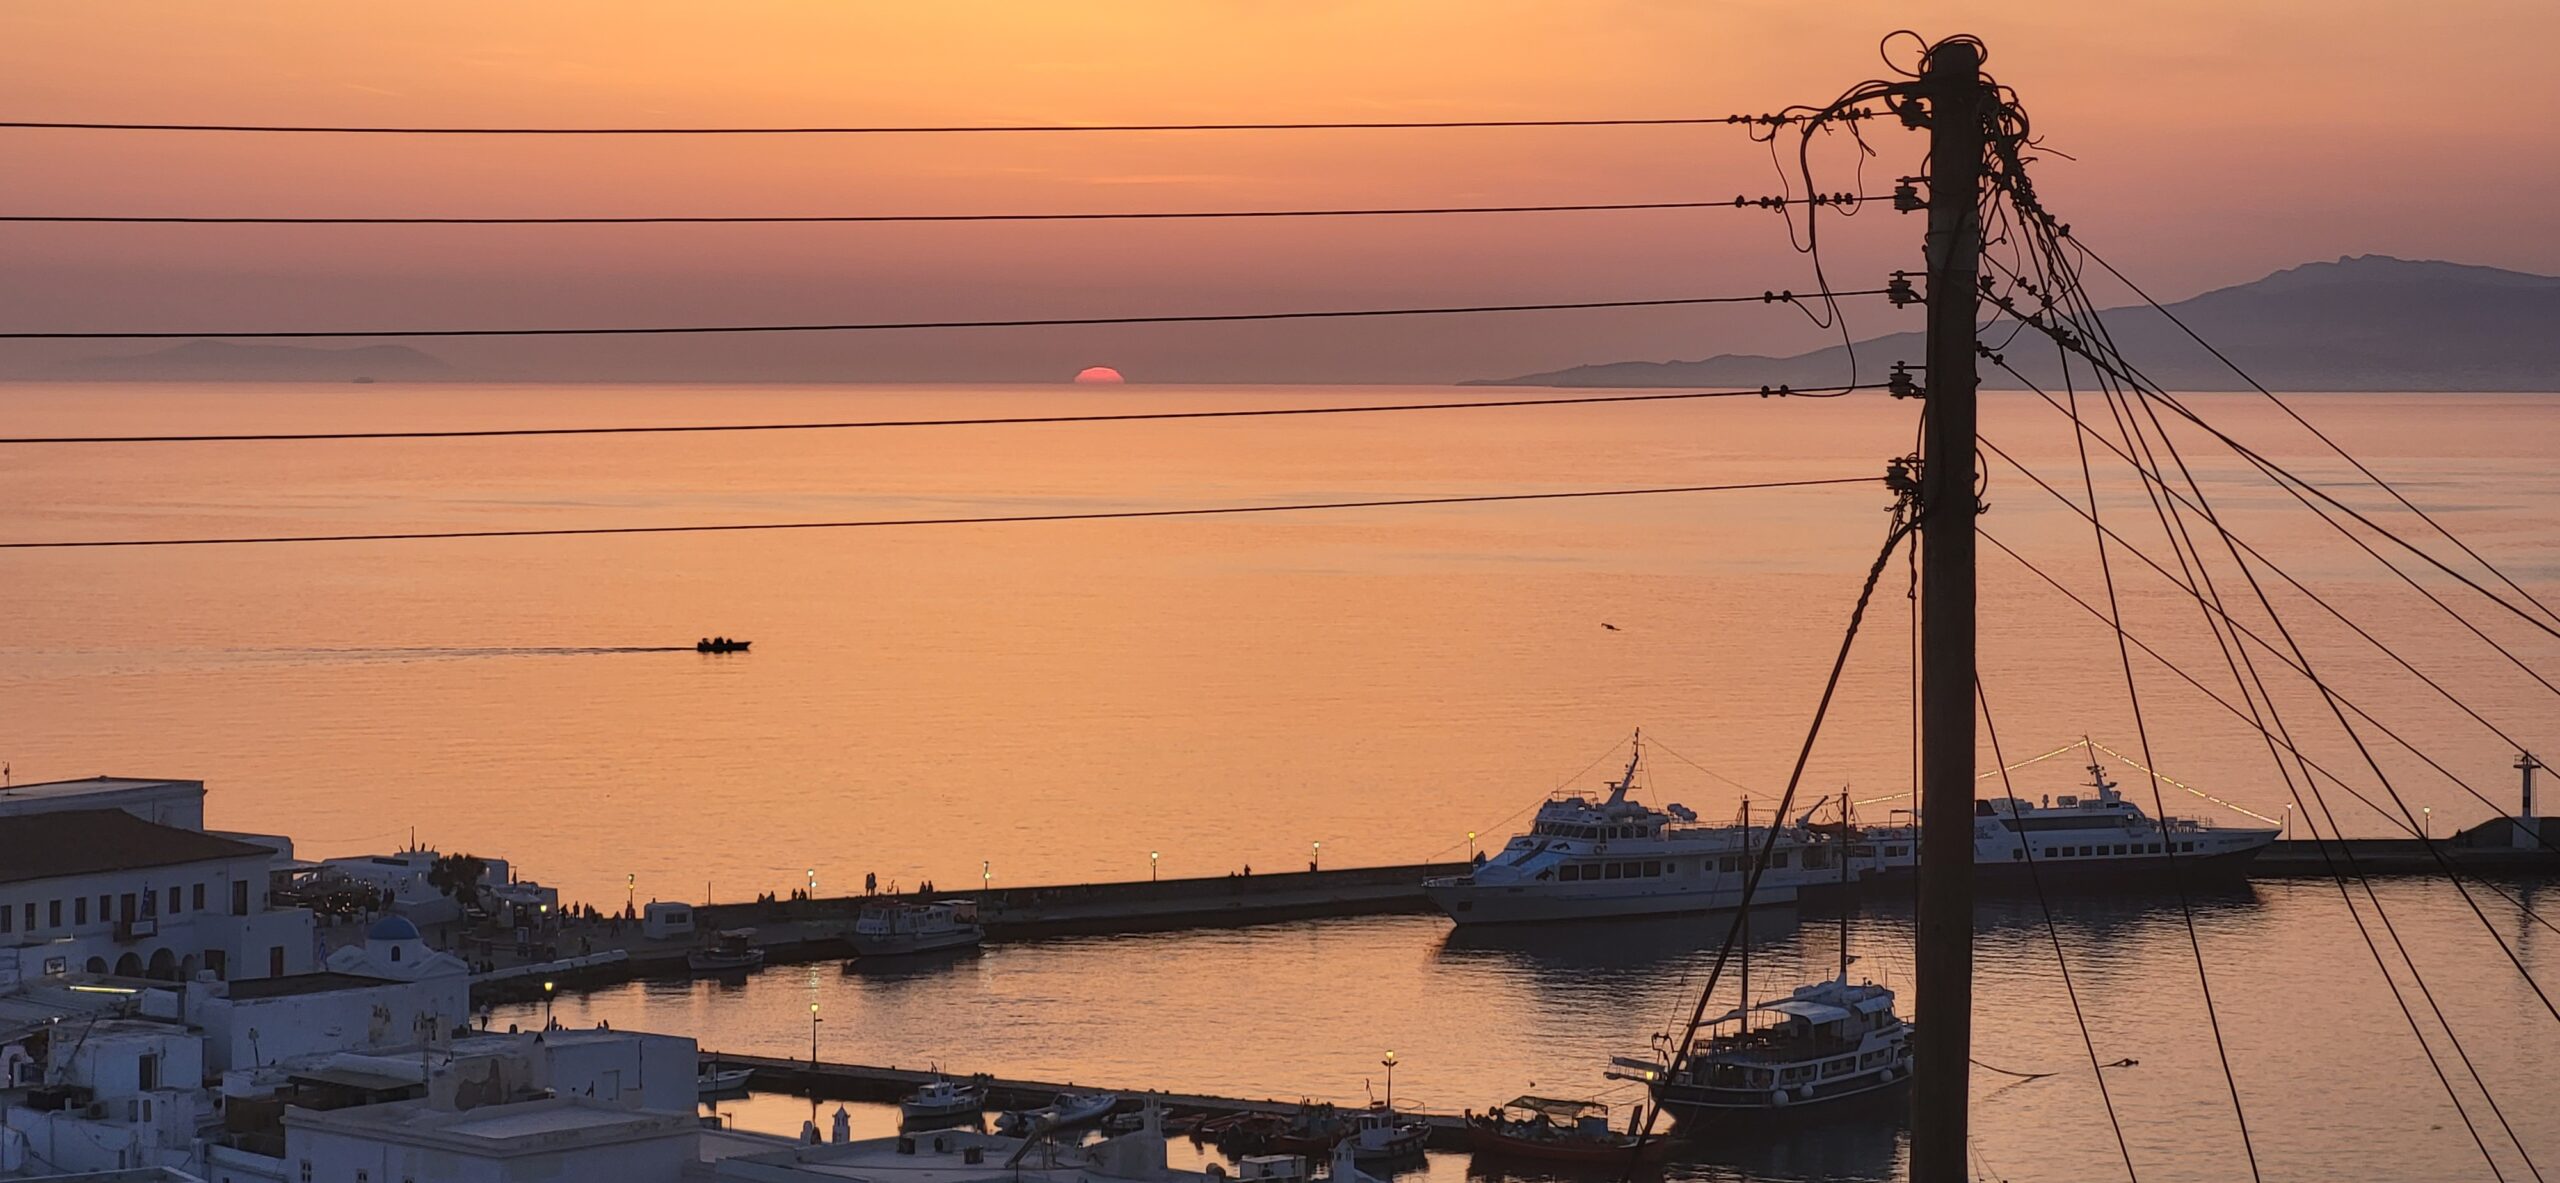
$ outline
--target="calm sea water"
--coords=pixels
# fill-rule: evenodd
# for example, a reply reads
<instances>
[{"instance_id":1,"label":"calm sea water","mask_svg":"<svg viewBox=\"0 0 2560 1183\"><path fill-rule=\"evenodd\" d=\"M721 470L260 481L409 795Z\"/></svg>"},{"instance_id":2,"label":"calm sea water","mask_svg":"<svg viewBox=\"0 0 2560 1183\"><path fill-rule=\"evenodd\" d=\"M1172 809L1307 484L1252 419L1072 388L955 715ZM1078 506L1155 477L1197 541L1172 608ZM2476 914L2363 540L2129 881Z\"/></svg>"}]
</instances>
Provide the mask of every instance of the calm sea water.
<instances>
[{"instance_id":1,"label":"calm sea water","mask_svg":"<svg viewBox=\"0 0 2560 1183\"><path fill-rule=\"evenodd\" d=\"M805 884L1045 882L1239 869L1397 862L1464 852L1642 726L1657 745L1647 789L1716 817L1779 789L1884 522L1885 494L1867 487L1195 519L532 540L7 552L0 588L0 749L20 781L103 772L206 778L216 826L293 832L305 857L383 850L407 840L505 857L578 899L741 897ZM0 448L0 539L27 540L955 516L1779 480L1872 474L1912 444L1908 403L1749 401L1179 423L446 442ZM915 979L840 979L832 968L767 972L745 989L636 987L568 1005L746 1050L802 1048L807 1002L825 1003L833 1055L1104 1081L1351 1098L1387 1046L1406 1058L1398 1095L1452 1107L1596 1085L1600 1059L1643 1046L1711 939L1693 925L1599 929L1562 944L1458 941L1418 918L1023 946ZM2206 902L2197 921L2269 1178L2440 1178L2485 1172L2378 980L2334 887L2306 882ZM1482 392L1256 389L173 388L84 386L0 388L9 434L895 418L1480 397ZM2144 1178L2243 1175L2175 906L2080 902L2064 933L2104 1058L2142 1061L2111 1074ZM2560 595L2560 406L2546 396L2302 396L2304 410L2546 599ZM2521 742L2560 752L2552 694L2226 454L2178 437L2233 528ZM2038 925L2013 914L1985 934L1983 1059L2056 1078L1979 1089L1983 1155L2007 1178L2092 1178L2120 1169ZM2012 760L2079 739L2140 751L2110 631L1988 547L1983 566L1983 678ZM2560 1136L2537 1080L2556 1026L2443 887L2386 886L2391 913L2529 1148ZM1898 563L1872 613L1805 790L1886 799L1909 788L1909 609ZM2511 749L2289 590L2277 601L2324 676L2478 792L2512 800ZM2153 764L2190 786L2275 818L2287 800L2253 734L2192 687L2138 665ZM2085 596L2103 597L2087 525L1995 460L1984 527ZM1883 1177L1901 1141L1888 1128L1716 1151L1695 1172L1760 1178ZM2133 632L2226 696L2230 679L2192 604L2121 555L2114 571ZM2260 401L2196 395L2216 422L2397 528L2421 530ZM2080 471L2064 422L2030 396L1990 395L1984 433L2069 491ZM2490 815L2463 787L2375 736L2392 787L2439 833ZM2382 787L2301 681L2277 679L2276 698L2308 751L2370 796ZM2547 677L2560 643L2428 573L2418 577ZM2138 485L2101 454L2097 482L2111 524L2169 561ZM1905 916L1866 917L1867 968L1900 975ZM2547 974L2547 937L2493 906L2491 918ZM2077 773L2062 759L2023 773L2022 793L2070 792ZM1829 930L1810 922L1768 956L1829 958ZM702 657L689 644L713 632L756 641L750 655ZM2348 831L2388 833L2382 814L2337 796ZM2171 787L2172 811L2244 820Z\"/></svg>"}]
</instances>

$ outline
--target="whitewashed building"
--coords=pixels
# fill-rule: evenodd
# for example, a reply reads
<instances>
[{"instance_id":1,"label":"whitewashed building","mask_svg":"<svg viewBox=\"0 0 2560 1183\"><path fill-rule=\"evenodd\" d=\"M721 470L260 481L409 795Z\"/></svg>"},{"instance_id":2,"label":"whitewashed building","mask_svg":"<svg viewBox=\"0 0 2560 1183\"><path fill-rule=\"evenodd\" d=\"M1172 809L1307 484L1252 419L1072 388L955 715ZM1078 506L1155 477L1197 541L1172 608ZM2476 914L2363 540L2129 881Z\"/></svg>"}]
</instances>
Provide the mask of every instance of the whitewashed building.
<instances>
[{"instance_id":1,"label":"whitewashed building","mask_svg":"<svg viewBox=\"0 0 2560 1183\"><path fill-rule=\"evenodd\" d=\"M182 981L205 969L226 980L280 976L310 971L316 955L312 916L304 909L270 907L270 847L192 828L148 820L137 809L161 810L178 821L200 820L200 786L196 786L198 809L191 816L180 799L136 789L120 806L110 794L54 794L21 801L14 812L0 807L0 994L25 982L77 973ZM62 807L75 800L86 808Z\"/></svg>"}]
</instances>

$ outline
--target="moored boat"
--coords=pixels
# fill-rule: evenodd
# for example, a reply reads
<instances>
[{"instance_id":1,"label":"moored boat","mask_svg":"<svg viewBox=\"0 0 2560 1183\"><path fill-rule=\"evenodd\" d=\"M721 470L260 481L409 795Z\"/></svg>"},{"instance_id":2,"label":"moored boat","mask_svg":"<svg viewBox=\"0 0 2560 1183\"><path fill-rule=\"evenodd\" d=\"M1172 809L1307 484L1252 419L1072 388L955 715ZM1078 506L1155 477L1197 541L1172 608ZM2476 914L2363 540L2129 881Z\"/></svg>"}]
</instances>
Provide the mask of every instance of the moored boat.
<instances>
[{"instance_id":1,"label":"moored boat","mask_svg":"<svg viewBox=\"0 0 2560 1183\"><path fill-rule=\"evenodd\" d=\"M709 1068L699 1073L697 1080L698 1097L707 1098L723 1096L746 1092L754 1070L748 1068L722 1069L716 1061Z\"/></svg>"},{"instance_id":2,"label":"moored boat","mask_svg":"<svg viewBox=\"0 0 2560 1183\"><path fill-rule=\"evenodd\" d=\"M1908 1081L1911 1067L1910 1026L1896 1013L1894 991L1874 983L1850 984L1844 977L1799 987L1786 997L1741 1007L1702 1022L1690 1033L1688 1046L1667 1060L1616 1058L1609 1076L1646 1084L1657 1107L1683 1121L1793 1110L1880 1092Z\"/></svg>"},{"instance_id":3,"label":"moored boat","mask_svg":"<svg viewBox=\"0 0 2560 1183\"><path fill-rule=\"evenodd\" d=\"M700 653L721 654L747 651L753 642L723 637L698 639L696 651Z\"/></svg>"},{"instance_id":4,"label":"moored boat","mask_svg":"<svg viewBox=\"0 0 2560 1183\"><path fill-rule=\"evenodd\" d=\"M1116 1108L1120 1097L1115 1093L1070 1093L1059 1093L1050 1105L1037 1109L1009 1111L1001 1115L996 1124L997 1131L1008 1136L1027 1137L1033 1134L1076 1128L1097 1122Z\"/></svg>"},{"instance_id":5,"label":"moored boat","mask_svg":"<svg viewBox=\"0 0 2560 1183\"><path fill-rule=\"evenodd\" d=\"M1769 863L1749 899L1761 906L1789 903L1812 872L1799 859L1803 843L1792 828L1781 828L1772 845L1769 825L1753 825L1747 806L1737 825L1700 825L1696 813L1674 802L1657 810L1629 799L1645 752L1638 731L1625 772L1596 800L1579 792L1557 794L1539 808L1529 832L1512 837L1499 852L1480 860L1469 874L1426 879L1424 893L1459 925L1581 920L1627 916L1655 916L1731 909L1741 905L1751 862L1766 849Z\"/></svg>"},{"instance_id":6,"label":"moored boat","mask_svg":"<svg viewBox=\"0 0 2560 1183\"><path fill-rule=\"evenodd\" d=\"M1608 1107L1595 1101L1555 1099L1524 1095L1480 1114L1470 1112L1466 1118L1470 1148L1481 1155L1578 1164L1609 1165L1659 1157L1669 1145L1666 1139L1641 1137L1636 1131L1642 1113L1631 1115L1628 1132L1620 1133L1610 1127Z\"/></svg>"},{"instance_id":7,"label":"moored boat","mask_svg":"<svg viewBox=\"0 0 2560 1183\"><path fill-rule=\"evenodd\" d=\"M976 1116L983 1111L987 1095L986 1080L982 1075L960 1083L941 1076L923 1085L901 1102L901 1117L906 1122L942 1121Z\"/></svg>"},{"instance_id":8,"label":"moored boat","mask_svg":"<svg viewBox=\"0 0 2560 1183\"><path fill-rule=\"evenodd\" d=\"M2121 794L2097 756L2098 746L2086 738L2078 745L2090 751L2089 792L2046 796L2033 803L2014 797L1987 798L1975 801L1973 845L1977 879L1988 885L2035 883L2047 887L2192 877L2237 876L2281 833L2277 826L2222 826L2207 819L2167 816L2155 819ZM1915 873L1919 845L1915 826L1865 829L1860 838L1882 852L1873 865L1889 876Z\"/></svg>"},{"instance_id":9,"label":"moored boat","mask_svg":"<svg viewBox=\"0 0 2560 1183\"><path fill-rule=\"evenodd\" d=\"M925 903L885 901L863 905L848 939L860 957L883 958L967 949L983 942L986 933L978 921L975 900L959 899Z\"/></svg>"},{"instance_id":10,"label":"moored boat","mask_svg":"<svg viewBox=\"0 0 2560 1183\"><path fill-rule=\"evenodd\" d=\"M720 930L715 934L711 944L688 951L686 959L689 967L696 972L707 973L743 972L761 966L765 959L765 951L754 943L755 929Z\"/></svg>"}]
</instances>

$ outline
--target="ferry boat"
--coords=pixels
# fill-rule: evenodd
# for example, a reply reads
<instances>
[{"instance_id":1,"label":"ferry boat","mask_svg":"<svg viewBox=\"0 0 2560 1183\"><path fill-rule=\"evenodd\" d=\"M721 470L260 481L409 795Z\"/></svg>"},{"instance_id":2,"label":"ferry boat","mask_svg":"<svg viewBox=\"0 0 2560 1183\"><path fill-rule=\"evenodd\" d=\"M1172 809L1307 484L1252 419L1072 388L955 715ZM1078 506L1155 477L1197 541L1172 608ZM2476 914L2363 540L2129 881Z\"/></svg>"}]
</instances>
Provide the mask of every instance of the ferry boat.
<instances>
[{"instance_id":1,"label":"ferry boat","mask_svg":"<svg viewBox=\"0 0 2560 1183\"><path fill-rule=\"evenodd\" d=\"M2175 817L2152 818L2120 793L2093 751L2088 765L2091 793L2057 795L2032 803L2013 797L1979 799L1975 805L1973 847L1978 879L1986 883L2027 884L2031 864L2035 880L2045 885L2167 876L2173 870L2185 876L2237 875L2280 835L2277 827L2220 826L2207 819ZM1918 845L1915 826L1864 830L1863 837L1884 851L1875 864L1886 873L1908 875L1916 869Z\"/></svg>"},{"instance_id":2,"label":"ferry boat","mask_svg":"<svg viewBox=\"0 0 2560 1183\"><path fill-rule=\"evenodd\" d=\"M1675 914L1730 909L1740 905L1751 862L1768 848L1770 860L1751 899L1755 905L1790 903L1819 870L1805 867L1803 835L1782 826L1772 844L1769 826L1752 826L1747 809L1739 825L1699 826L1696 813L1674 802L1658 810L1628 799L1644 754L1639 731L1626 769L1597 801L1579 792L1558 794L1540 807L1529 832L1511 837L1502 850L1480 861L1470 874L1425 880L1425 894L1459 925L1571 920Z\"/></svg>"},{"instance_id":3,"label":"ferry boat","mask_svg":"<svg viewBox=\"0 0 2560 1183\"><path fill-rule=\"evenodd\" d=\"M1645 1083L1658 1107L1678 1119L1690 1121L1775 1112L1880 1093L1908 1081L1911 1067L1910 1025L1897 1015L1893 990L1870 982L1850 984L1845 973L1839 978L1798 987L1785 997L1735 1009L1703 1022L1689 1034L1686 1050L1667 1059L1614 1058L1609 1077Z\"/></svg>"},{"instance_id":4,"label":"ferry boat","mask_svg":"<svg viewBox=\"0 0 2560 1183\"><path fill-rule=\"evenodd\" d=\"M881 958L962 949L980 945L986 933L978 922L976 901L963 899L931 903L877 902L863 905L849 939L858 955L865 958Z\"/></svg>"}]
</instances>

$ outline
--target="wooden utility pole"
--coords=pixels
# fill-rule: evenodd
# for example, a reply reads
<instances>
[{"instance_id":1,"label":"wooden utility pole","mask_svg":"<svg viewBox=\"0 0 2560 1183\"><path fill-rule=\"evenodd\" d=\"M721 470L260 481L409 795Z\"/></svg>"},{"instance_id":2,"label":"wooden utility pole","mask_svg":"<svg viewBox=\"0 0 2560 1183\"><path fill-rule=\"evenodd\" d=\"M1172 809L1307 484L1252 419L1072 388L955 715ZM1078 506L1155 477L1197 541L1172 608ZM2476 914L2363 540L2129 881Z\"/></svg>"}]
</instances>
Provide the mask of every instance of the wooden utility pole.
<instances>
[{"instance_id":1,"label":"wooden utility pole","mask_svg":"<svg viewBox=\"0 0 2560 1183\"><path fill-rule=\"evenodd\" d=\"M1976 605L1976 324L1985 94L1978 46L1968 38L1941 41L1931 53L1920 88L1929 105L1930 149L1925 426L1921 483L1921 824L1916 945L1915 1051L1910 1179L1915 1183L1963 1183L1967 1178L1974 876Z\"/></svg>"}]
</instances>

